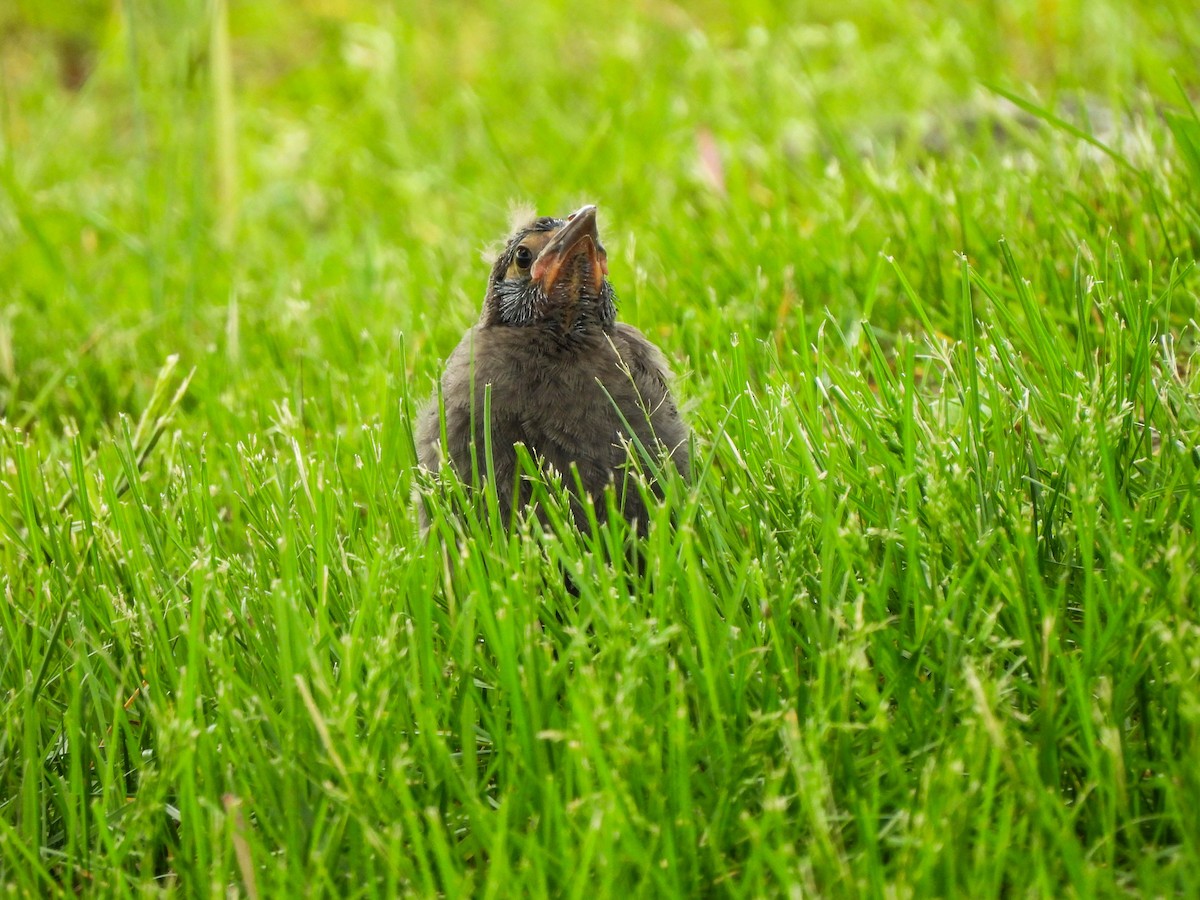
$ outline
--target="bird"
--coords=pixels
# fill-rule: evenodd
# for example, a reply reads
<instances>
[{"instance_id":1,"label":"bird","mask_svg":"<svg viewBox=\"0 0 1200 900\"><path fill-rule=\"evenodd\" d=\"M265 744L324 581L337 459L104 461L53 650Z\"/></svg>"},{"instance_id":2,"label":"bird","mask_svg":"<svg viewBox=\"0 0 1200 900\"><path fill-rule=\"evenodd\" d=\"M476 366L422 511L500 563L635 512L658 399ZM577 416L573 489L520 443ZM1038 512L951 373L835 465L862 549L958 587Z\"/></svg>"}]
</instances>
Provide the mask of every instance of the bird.
<instances>
[{"instance_id":1,"label":"bird","mask_svg":"<svg viewBox=\"0 0 1200 900\"><path fill-rule=\"evenodd\" d=\"M446 360L438 392L420 414L415 430L418 465L431 474L447 465L465 484L494 491L502 523L531 505L533 490L527 477L518 478L518 444L525 447L542 473L556 471L569 491L574 526L585 531L585 508L576 486L591 497L598 522L608 520L602 493L610 483L616 489L617 509L642 534L647 527L648 513L642 493L629 479L635 469L649 473L653 496L663 496L657 476L672 466L685 480L690 476L689 431L671 392L672 376L663 353L636 328L617 319L617 297L608 277L608 257L597 230L597 207L589 203L564 218L542 216L526 221L510 236L492 266L480 317ZM420 506L422 527L429 530L428 508ZM490 447L491 468L484 452Z\"/></svg>"}]
</instances>

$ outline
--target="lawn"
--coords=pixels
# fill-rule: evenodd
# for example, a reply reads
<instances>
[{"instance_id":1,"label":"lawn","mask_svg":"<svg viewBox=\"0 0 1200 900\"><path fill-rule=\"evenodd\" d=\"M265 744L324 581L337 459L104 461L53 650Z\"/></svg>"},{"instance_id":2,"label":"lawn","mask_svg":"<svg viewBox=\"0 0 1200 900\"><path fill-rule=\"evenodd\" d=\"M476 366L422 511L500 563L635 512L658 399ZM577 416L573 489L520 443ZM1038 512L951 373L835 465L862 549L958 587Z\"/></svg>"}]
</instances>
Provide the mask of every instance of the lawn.
<instances>
[{"instance_id":1,"label":"lawn","mask_svg":"<svg viewBox=\"0 0 1200 900\"><path fill-rule=\"evenodd\" d=\"M355 0L82 0L58 5L20 0L0 13L0 889L20 895L337 896L1194 896L1200 893L1200 156L1200 21L1190 0L1027 0L982 4L880 0L744 4L443 2L412 10ZM621 520L583 534L532 517L507 532L449 493L427 539L417 525L412 423L454 345L479 314L490 258L516 204L559 215L596 202L621 314L663 349L694 436L692 481L670 480L633 566ZM562 511L562 489L547 484L542 504Z\"/></svg>"}]
</instances>

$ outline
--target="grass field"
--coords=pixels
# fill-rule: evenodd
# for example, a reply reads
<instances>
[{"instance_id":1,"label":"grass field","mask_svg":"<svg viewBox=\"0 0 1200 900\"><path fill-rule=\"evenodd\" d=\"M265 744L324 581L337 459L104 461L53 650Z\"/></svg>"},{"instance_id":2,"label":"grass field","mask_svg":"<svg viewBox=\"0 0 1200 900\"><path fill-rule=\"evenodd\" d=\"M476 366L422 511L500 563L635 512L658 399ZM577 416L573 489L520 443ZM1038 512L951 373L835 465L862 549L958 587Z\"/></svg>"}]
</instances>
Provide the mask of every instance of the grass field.
<instances>
[{"instance_id":1,"label":"grass field","mask_svg":"<svg viewBox=\"0 0 1200 900\"><path fill-rule=\"evenodd\" d=\"M1200 272L1199 18L1190 0L1058 0L799 3L437 3L418 13L354 0L19 3L0 16L0 888L20 895L463 896L1194 896L1200 893ZM505 235L513 201L559 214L596 201L622 314L664 348L695 435L693 483L672 482L642 551L645 571L628 571L623 522L587 536L530 523L506 536L475 515L446 516L423 543L417 526L410 417L429 396L443 360L478 314L488 267L480 251Z\"/></svg>"}]
</instances>

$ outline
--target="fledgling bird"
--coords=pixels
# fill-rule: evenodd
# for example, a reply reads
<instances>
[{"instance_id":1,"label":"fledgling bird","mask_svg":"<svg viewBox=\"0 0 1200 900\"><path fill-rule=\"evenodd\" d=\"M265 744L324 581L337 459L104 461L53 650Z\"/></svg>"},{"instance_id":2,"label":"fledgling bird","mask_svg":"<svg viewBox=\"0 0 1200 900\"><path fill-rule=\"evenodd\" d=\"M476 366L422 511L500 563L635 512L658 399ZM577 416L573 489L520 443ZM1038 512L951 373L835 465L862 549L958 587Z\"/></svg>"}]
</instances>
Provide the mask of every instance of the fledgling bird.
<instances>
[{"instance_id":1,"label":"fledgling bird","mask_svg":"<svg viewBox=\"0 0 1200 900\"><path fill-rule=\"evenodd\" d=\"M540 466L558 470L568 488L574 488L571 466L577 467L582 489L593 497L598 518L606 517L601 497L605 486L614 482L623 516L642 529L648 517L640 491L624 479L640 444L658 464L669 461L686 478L689 474L688 431L668 388L671 377L663 355L639 330L616 320L616 298L608 277L607 255L598 235L595 205L586 205L564 219L536 217L513 234L492 267L481 317L449 357L441 382L445 421L444 447L437 396L422 413L416 432L419 465L434 472L447 458L460 479L486 481L485 430L489 428L495 490L502 522L530 502L531 488L526 478L517 483L517 443L523 444ZM577 527L585 524L579 497L572 496L572 509ZM485 392L490 385L490 421L485 423ZM422 505L422 525L429 525Z\"/></svg>"}]
</instances>

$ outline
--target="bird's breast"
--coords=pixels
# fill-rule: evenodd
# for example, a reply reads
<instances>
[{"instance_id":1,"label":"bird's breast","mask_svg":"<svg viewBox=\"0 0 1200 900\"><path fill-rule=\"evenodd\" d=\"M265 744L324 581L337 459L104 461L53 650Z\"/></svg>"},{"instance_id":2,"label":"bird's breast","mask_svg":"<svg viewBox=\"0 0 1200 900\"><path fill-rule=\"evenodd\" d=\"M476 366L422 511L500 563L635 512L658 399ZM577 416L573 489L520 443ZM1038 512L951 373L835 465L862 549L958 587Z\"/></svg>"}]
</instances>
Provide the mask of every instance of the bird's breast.
<instances>
[{"instance_id":1,"label":"bird's breast","mask_svg":"<svg viewBox=\"0 0 1200 900\"><path fill-rule=\"evenodd\" d=\"M577 457L595 454L609 455L621 429L621 415L616 411L630 402L617 355L603 333L569 348L536 334L534 328L483 330L482 341L477 345L474 385L478 410L488 390L493 430L505 431L501 438L519 440L547 456L553 448L574 452Z\"/></svg>"}]
</instances>

